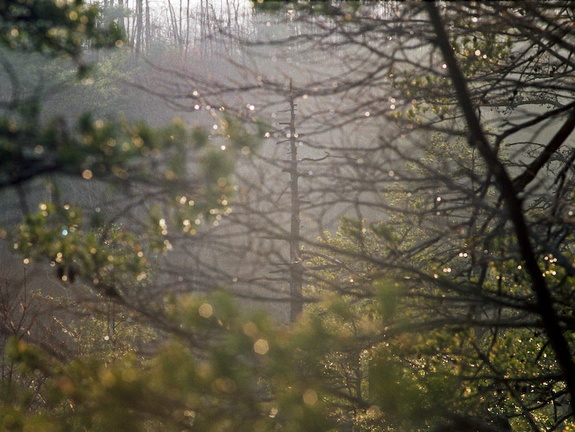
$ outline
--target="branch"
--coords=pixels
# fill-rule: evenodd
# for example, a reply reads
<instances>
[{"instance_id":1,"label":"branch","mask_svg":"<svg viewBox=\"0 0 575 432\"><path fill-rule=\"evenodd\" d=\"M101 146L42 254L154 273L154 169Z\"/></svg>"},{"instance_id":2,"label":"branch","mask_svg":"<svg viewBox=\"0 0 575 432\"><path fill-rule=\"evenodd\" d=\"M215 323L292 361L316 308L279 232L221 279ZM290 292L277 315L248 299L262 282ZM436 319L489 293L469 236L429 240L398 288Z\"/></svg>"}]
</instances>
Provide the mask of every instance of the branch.
<instances>
[{"instance_id":1,"label":"branch","mask_svg":"<svg viewBox=\"0 0 575 432\"><path fill-rule=\"evenodd\" d=\"M459 67L436 3L428 0L425 5L436 35L435 41L444 56L457 97L460 106L470 132L470 145L476 147L494 176L514 228L516 239L525 265L525 269L529 275L532 283L532 287L537 299L538 312L541 317L545 331L552 347L570 393L572 410L575 409L575 364L572 357L570 347L560 326L549 289L540 269L531 244L530 233L523 214L522 203L517 194L513 183L505 168L488 142L477 115L475 107L471 100L467 86L467 81Z\"/></svg>"},{"instance_id":2,"label":"branch","mask_svg":"<svg viewBox=\"0 0 575 432\"><path fill-rule=\"evenodd\" d=\"M571 113L563 125L547 145L538 157L533 161L529 165L524 172L513 180L514 188L517 194L522 191L536 176L549 160L554 153L561 147L575 128L575 108L571 112Z\"/></svg>"}]
</instances>

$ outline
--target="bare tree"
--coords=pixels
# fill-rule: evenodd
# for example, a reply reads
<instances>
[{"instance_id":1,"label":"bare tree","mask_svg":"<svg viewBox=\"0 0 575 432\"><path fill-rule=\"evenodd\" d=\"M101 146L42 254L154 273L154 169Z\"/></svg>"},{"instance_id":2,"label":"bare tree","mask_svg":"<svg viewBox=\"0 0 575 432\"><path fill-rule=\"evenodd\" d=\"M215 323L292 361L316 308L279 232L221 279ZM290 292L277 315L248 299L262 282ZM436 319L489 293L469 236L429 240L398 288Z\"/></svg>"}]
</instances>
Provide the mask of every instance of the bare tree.
<instances>
[{"instance_id":1,"label":"bare tree","mask_svg":"<svg viewBox=\"0 0 575 432\"><path fill-rule=\"evenodd\" d=\"M545 418L551 423L539 424L534 412L548 412L574 398L569 287L573 275L570 218L573 151L568 140L574 127L572 84L573 33L569 24L573 14L567 2L554 2L443 4L390 3L353 7L328 3L319 15L294 5L285 12L286 24L244 43L252 52L252 63L234 62L245 78L219 81L165 69L166 76L181 76L178 95L163 88L161 96L185 109L196 104L195 90L206 100L232 101L240 95L260 95L260 114L273 113L286 85L269 68L294 78L293 96L298 105L298 126L314 160L328 154L326 159L311 164L313 174L301 179L300 190L307 202L300 210L314 219L317 226L334 228L329 218L342 212L360 221L347 227L347 236L357 236L354 250L310 237L300 238L310 259L305 270L306 287L324 283L340 294L364 298L373 297L377 280L388 278L401 281L400 303L410 311L413 322L392 321L378 337L387 341L389 334L437 329L474 329L481 337L468 343L467 362L480 365L475 372L460 372L462 382L477 382L472 374L487 370L481 377L490 383L474 397L499 392L515 407L505 415L521 417L534 430L558 427L572 415L562 410ZM516 332L531 341L526 355L535 366L529 373L501 370L492 362L500 342ZM286 225L260 211L260 219L235 220L270 238L288 237ZM330 279L320 272L327 267L340 271L341 277Z\"/></svg>"}]
</instances>

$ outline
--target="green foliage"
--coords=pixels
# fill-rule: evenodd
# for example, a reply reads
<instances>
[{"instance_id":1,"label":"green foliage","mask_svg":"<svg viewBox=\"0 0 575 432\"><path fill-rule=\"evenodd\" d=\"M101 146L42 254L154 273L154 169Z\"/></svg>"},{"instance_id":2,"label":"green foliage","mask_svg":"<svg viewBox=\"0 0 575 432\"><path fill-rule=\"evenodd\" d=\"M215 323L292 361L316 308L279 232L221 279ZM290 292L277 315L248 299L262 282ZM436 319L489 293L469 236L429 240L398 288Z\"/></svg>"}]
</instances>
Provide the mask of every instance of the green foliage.
<instances>
[{"instance_id":1,"label":"green foliage","mask_svg":"<svg viewBox=\"0 0 575 432\"><path fill-rule=\"evenodd\" d=\"M538 423L550 428L554 421L553 404L542 404L543 400L552 400L565 390L564 385L546 377L556 376L558 372L549 346L545 344L542 330L514 328L490 332L467 324L475 319L476 310L469 302L462 277L460 286L451 285L455 266L447 273L421 278L425 263L431 273L438 271L429 257L411 256L415 266L412 271L404 259L394 264L393 258L406 256L395 252L408 249L414 238L402 234L391 222L367 225L361 221L344 218L335 238L327 237L324 249L306 264L311 268L322 269L310 289L310 295L318 301L308 308L305 349L310 355L307 361L314 363L321 357L326 369L315 372L327 389L329 403L339 408L335 417L341 422L354 425L357 430L427 430L441 424L453 412L495 424L502 412L517 430L526 430L531 427L525 414L526 406L536 412ZM491 262L488 279L482 282L484 292L509 298L525 293L525 280L521 275L521 265L511 259L506 262ZM522 314L502 308L497 312L484 311L485 314L498 313L501 321L520 319ZM546 256L541 259L548 266L547 277L556 277L553 257ZM498 248L507 247L506 238L497 238ZM456 317L459 310L467 317L462 322Z\"/></svg>"},{"instance_id":2,"label":"green foliage","mask_svg":"<svg viewBox=\"0 0 575 432\"><path fill-rule=\"evenodd\" d=\"M146 431L160 427L164 430L275 430L280 426L288 430L331 430L352 426L357 430L427 430L437 424L451 411L490 419L500 412L517 413L518 418L512 421L520 430L528 426L520 416L522 403L540 403L543 387L534 392L529 376L554 376L557 372L548 346L529 329L511 329L499 333L497 338L449 325L425 328L412 325L433 318L433 311L401 275L388 271L384 277L375 272L375 256L403 247L397 232L381 223L368 227L361 221L344 218L337 236L326 240L324 251L308 263L325 267L313 292L317 302L310 306L303 319L291 328L277 327L263 313L247 317L239 311L231 296L223 292L208 297L174 296L167 300L170 322L177 323L179 331L153 358L141 361L129 353L111 358L91 357L66 366L53 361L39 350L20 342L15 343L11 357L24 366L23 373L44 373L47 377L48 403L32 414L19 410L17 402L4 408L4 418L15 427L43 427L36 430L49 430L67 427L71 429ZM512 388L502 385L503 374L526 377L523 383L520 378ZM550 382L547 390L550 397L564 388ZM502 397L507 394L525 394L522 400ZM541 410L541 424L551 414ZM425 292L432 293L431 285Z\"/></svg>"},{"instance_id":3,"label":"green foliage","mask_svg":"<svg viewBox=\"0 0 575 432\"><path fill-rule=\"evenodd\" d=\"M212 327L205 335L224 341L223 349L212 342L206 348L209 361L199 361L186 343L172 341L152 360L142 358L143 345L163 336L149 326L136 323L142 317L126 299L135 299L153 279L156 257L170 250L172 234L194 235L204 220L218 221L229 212L233 189L232 176L236 156L249 153L257 144L262 126L245 127L226 115L221 117L221 137L210 136L200 129L190 130L179 119L164 128L153 128L142 122L133 122L120 118L97 119L88 112L68 121L61 117L46 119L43 115L42 96L26 92L25 97L17 93L0 118L0 189L45 184L50 196L35 197L34 209L23 206L22 223L2 227L0 238L10 241L27 265L32 261L48 261L65 286L76 287L85 299L82 303L53 296L48 300L71 314L57 321L70 344L66 362L29 342L26 330L12 340L4 365L10 365L9 378L2 377L1 388L0 429L49 431L80 430L124 431L173 430L203 424L236 430L229 420L243 406L246 419L267 418L268 408L260 413L250 387L257 370L252 363L264 354L261 347L238 369L232 365L253 342L229 334L221 322L229 320L234 327L238 319L229 300L214 299L220 318L207 319L205 309L189 331L208 324ZM73 58L83 79L87 70L81 55L87 49L121 46L121 34L113 23L107 29L101 28L97 8L78 1L68 2L37 0L0 4L0 42L16 53L36 53ZM84 191L110 195L107 208L94 207L82 197L73 197L61 185L75 184ZM172 354L179 351L186 376L198 378L188 389L176 389L183 383L170 381ZM123 208L122 200L130 201L140 193L147 198L140 206ZM180 315L164 318L175 322L173 328L186 321ZM214 408L202 410L207 397ZM24 314L29 300L22 299ZM207 374L206 364L215 369ZM12 75L12 85L20 84Z\"/></svg>"},{"instance_id":4,"label":"green foliage","mask_svg":"<svg viewBox=\"0 0 575 432\"><path fill-rule=\"evenodd\" d=\"M128 354L111 362L92 357L64 364L49 360L35 349L22 342L15 342L11 355L31 373L39 369L46 372L46 403L34 413L15 412L13 406L2 407L3 417L13 419L14 430L25 430L30 427L39 427L38 431L61 430L78 430L84 427L94 430L138 431L153 430L161 425L162 430L251 430L272 431L280 425L290 430L329 430L326 408L315 385L317 381L300 357L305 354L300 334L293 335L277 328L264 315L258 314L249 319L241 318L230 297L222 293L212 298L187 297L173 302L173 316L187 325L179 341L175 340L165 345L154 358L143 362ZM193 347L200 339L203 346L200 357Z\"/></svg>"},{"instance_id":5,"label":"green foliage","mask_svg":"<svg viewBox=\"0 0 575 432\"><path fill-rule=\"evenodd\" d=\"M185 149L189 142L182 124L175 124L161 131L155 131L144 125L133 125L122 122L93 121L88 116L80 120L79 133L63 137L52 127L42 132L38 140L21 146L19 136L7 142L3 149L18 148L1 162L6 184L23 181L53 171L75 177L80 177L87 183L107 182L119 187L120 191L128 185L148 184L161 188L164 200L174 208L175 223L180 223L179 229L189 229L190 223L201 215L202 207L183 197L188 188L181 183L186 176ZM144 279L149 252L160 252L170 248L165 239L169 222L162 216L157 216L146 231L138 233L121 223L114 227L100 228L99 210L87 212L67 204L59 206L49 203L40 203L38 212L26 216L15 242L20 251L28 258L47 257L55 263L69 269L74 268L77 275L89 277L97 284L120 276ZM211 148L206 148L210 168L217 177L206 180L206 186L198 190L198 195L216 193L218 198L229 189L221 182L232 173L229 165L225 171L215 169L216 155ZM30 168L15 172L10 169L11 165ZM209 208L223 208L216 198ZM182 226L184 220L189 222Z\"/></svg>"},{"instance_id":6,"label":"green foliage","mask_svg":"<svg viewBox=\"0 0 575 432\"><path fill-rule=\"evenodd\" d=\"M406 69L393 69L387 74L394 92L390 100L390 108L387 114L401 124L415 126L434 121L457 117L458 105L454 103L454 96L452 92L452 84L444 63L439 63L433 71L410 68ZM463 74L468 80L469 87L472 94L478 93L478 106L485 105L504 105L509 102L504 95L498 95L498 98L487 101L481 93L485 90L477 82L481 82L484 77L489 77L504 67L510 56L513 48L511 38L490 30L478 29L477 20L472 21L472 17L464 16L454 18L458 24L468 28L471 33L463 35L455 35L450 41Z\"/></svg>"},{"instance_id":7,"label":"green foliage","mask_svg":"<svg viewBox=\"0 0 575 432\"><path fill-rule=\"evenodd\" d=\"M87 5L83 0L65 1L41 0L17 0L0 4L0 43L14 50L22 52L37 52L54 56L67 55L79 63L79 76L85 76L87 69L85 65L80 63L86 42L95 48L113 47L122 45L123 36L119 27L114 23L110 23L105 29L98 20L99 11L96 5Z\"/></svg>"}]
</instances>

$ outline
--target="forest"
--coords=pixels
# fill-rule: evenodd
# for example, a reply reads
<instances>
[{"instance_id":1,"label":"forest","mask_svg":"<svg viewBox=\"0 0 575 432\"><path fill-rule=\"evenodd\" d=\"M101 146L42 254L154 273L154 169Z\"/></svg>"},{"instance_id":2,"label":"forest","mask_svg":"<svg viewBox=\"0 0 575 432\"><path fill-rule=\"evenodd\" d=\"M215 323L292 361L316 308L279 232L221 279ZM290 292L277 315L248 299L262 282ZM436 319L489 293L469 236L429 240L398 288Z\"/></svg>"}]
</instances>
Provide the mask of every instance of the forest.
<instances>
[{"instance_id":1,"label":"forest","mask_svg":"<svg viewBox=\"0 0 575 432\"><path fill-rule=\"evenodd\" d=\"M225 432L230 431L343 432L575 432L575 285L575 165L575 9L572 1L440 1L98 0L0 0L0 432Z\"/></svg>"}]
</instances>

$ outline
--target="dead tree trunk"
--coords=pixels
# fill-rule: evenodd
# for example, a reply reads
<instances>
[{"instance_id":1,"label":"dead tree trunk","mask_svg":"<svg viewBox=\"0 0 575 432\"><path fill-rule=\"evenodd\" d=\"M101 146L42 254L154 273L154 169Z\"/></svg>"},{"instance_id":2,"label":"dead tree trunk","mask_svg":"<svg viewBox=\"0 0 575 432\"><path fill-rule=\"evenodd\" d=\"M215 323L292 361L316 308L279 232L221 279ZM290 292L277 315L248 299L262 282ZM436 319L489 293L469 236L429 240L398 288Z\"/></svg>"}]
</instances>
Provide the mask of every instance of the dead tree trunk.
<instances>
[{"instance_id":1,"label":"dead tree trunk","mask_svg":"<svg viewBox=\"0 0 575 432\"><path fill-rule=\"evenodd\" d=\"M303 268L300 256L300 206L298 180L299 182L298 162L295 121L295 109L296 105L294 99L292 81L290 80L289 98L290 110L289 136L291 160L290 161L290 185L291 205L290 212L291 216L289 245L290 251L290 322L294 322L303 310L303 296L302 292L303 278Z\"/></svg>"}]
</instances>

